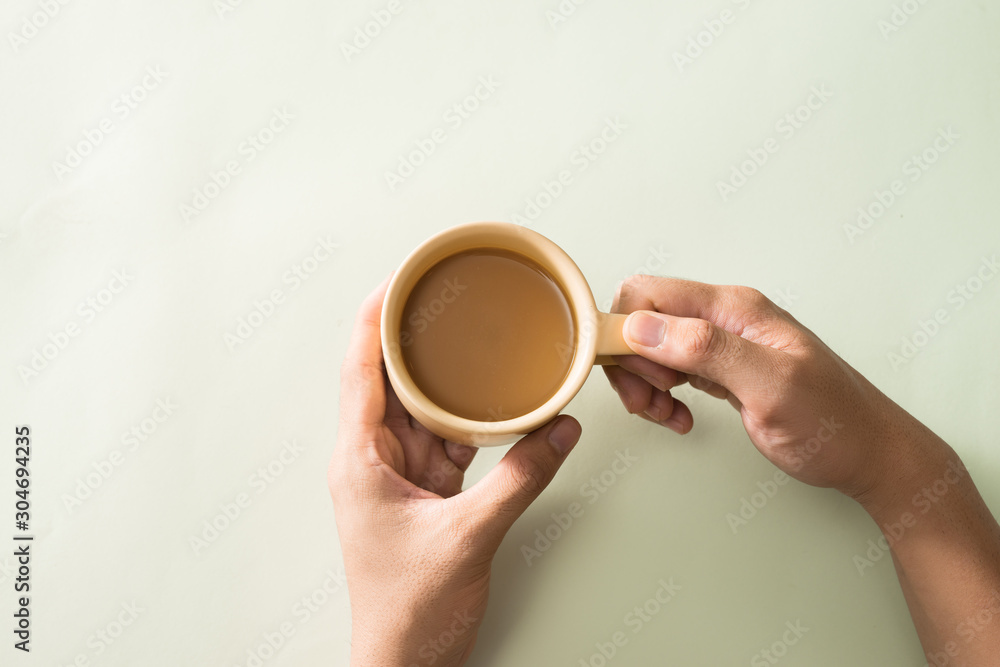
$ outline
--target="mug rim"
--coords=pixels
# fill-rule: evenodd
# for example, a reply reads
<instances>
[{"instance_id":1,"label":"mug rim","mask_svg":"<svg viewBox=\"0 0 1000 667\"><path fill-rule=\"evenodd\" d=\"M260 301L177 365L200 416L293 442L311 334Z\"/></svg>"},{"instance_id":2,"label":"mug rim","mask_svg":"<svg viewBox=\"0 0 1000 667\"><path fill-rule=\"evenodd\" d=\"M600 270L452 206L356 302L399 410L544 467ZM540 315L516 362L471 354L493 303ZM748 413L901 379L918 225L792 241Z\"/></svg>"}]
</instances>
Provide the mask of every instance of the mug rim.
<instances>
[{"instance_id":1,"label":"mug rim","mask_svg":"<svg viewBox=\"0 0 1000 667\"><path fill-rule=\"evenodd\" d=\"M597 355L597 306L591 289L579 267L559 245L538 232L517 224L505 222L471 222L450 227L431 236L410 252L393 275L387 288L380 325L384 362L389 379L404 405L417 420L422 416L454 433L468 434L473 445L488 444L499 437L529 433L555 417L582 388L594 365ZM497 248L515 252L527 257L544 268L557 283L570 308L575 323L573 359L558 389L546 401L527 413L508 419L493 421L479 421L456 415L439 406L426 396L409 374L403 361L399 320L413 286L432 267L447 257L475 248ZM469 243L461 248L440 253L448 243L483 236L482 244ZM497 242L504 240L535 251L529 254L516 247L508 247ZM400 285L410 283L405 290Z\"/></svg>"}]
</instances>

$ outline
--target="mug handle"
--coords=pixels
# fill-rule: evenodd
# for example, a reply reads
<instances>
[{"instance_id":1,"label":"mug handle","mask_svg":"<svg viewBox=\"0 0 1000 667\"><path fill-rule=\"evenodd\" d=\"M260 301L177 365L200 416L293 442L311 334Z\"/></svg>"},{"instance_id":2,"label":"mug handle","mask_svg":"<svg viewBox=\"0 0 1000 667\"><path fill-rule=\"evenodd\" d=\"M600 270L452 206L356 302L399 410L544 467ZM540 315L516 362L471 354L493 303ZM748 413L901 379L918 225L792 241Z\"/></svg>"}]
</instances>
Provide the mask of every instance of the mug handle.
<instances>
[{"instance_id":1,"label":"mug handle","mask_svg":"<svg viewBox=\"0 0 1000 667\"><path fill-rule=\"evenodd\" d=\"M631 355L635 354L628 346L623 337L623 329L627 314L597 312L598 327L597 332L597 356L595 360L595 365L618 365L611 355Z\"/></svg>"}]
</instances>

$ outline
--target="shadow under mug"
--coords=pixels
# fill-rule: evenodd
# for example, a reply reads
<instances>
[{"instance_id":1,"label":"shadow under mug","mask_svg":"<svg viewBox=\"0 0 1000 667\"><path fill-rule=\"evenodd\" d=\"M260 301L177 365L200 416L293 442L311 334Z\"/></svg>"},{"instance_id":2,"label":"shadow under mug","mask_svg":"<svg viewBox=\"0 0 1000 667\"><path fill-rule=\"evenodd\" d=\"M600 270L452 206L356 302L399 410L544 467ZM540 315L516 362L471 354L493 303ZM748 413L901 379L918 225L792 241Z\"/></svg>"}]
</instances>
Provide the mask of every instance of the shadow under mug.
<instances>
[{"instance_id":1,"label":"shadow under mug","mask_svg":"<svg viewBox=\"0 0 1000 667\"><path fill-rule=\"evenodd\" d=\"M438 436L464 445L485 446L509 444L546 423L560 413L582 387L594 365L614 365L611 355L634 354L624 341L622 330L627 315L599 313L592 291L580 269L564 250L543 235L519 225L497 222L479 222L455 226L433 236L416 248L402 263L390 281L382 310L381 337L387 375L402 404L416 420ZM401 328L403 313L411 292L424 274L440 261L461 252L475 249L503 249L526 256L547 270L561 289L574 319L575 333L572 362L564 380L555 393L543 403L524 415L500 421L477 421L457 416L436 405L424 394L411 377L405 364L401 342Z\"/></svg>"}]
</instances>

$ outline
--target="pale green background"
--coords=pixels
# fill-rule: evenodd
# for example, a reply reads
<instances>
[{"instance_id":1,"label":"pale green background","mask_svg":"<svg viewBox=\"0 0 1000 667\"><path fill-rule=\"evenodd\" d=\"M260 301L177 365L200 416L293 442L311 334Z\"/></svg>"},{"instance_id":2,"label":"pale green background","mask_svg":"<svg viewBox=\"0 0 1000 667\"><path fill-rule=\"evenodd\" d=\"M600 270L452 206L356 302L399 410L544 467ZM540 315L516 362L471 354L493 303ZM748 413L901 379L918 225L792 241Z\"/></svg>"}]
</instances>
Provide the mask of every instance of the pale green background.
<instances>
[{"instance_id":1,"label":"pale green background","mask_svg":"<svg viewBox=\"0 0 1000 667\"><path fill-rule=\"evenodd\" d=\"M386 3L247 0L221 17L210 0L161 3L71 2L16 50L9 37L40 6L33 0L15 0L1 11L0 304L0 439L12 446L14 423L34 428L34 652L28 657L0 647L3 665L68 665L80 654L100 665L247 665L247 651L288 620L296 633L266 665L346 665L350 607L342 587L304 624L293 608L342 566L324 472L337 433L338 371L357 304L419 241L450 224L482 219L511 220L611 117L628 128L533 224L576 258L602 304L636 267L704 281L753 285L777 299L851 363L960 450L993 510L1000 510L997 394L1000 279L957 311L947 297L1000 248L996 198L1000 141L1000 12L993 2L926 2L899 30L883 36L878 24L893 14L892 1L586 2L554 27L547 16L559 2L410 2L360 55L347 62L340 47ZM584 438L551 486L514 527L496 558L492 599L471 666L580 665L665 578L684 588L618 655L612 665L746 665L796 620L810 629L779 664L921 666L923 658L887 557L860 575L853 560L879 532L858 507L835 493L790 482L735 536L726 521L774 470L750 445L730 406L681 388L698 424L685 439L628 415L598 372L567 411L583 422ZM715 186L820 84L834 94L737 194L724 203ZM843 228L946 126L961 137L865 234L850 243ZM581 484L610 467L619 449L640 459L530 568L519 550L581 494ZM283 106L296 118L191 224L178 210ZM169 75L71 174L60 181L52 169L155 64ZM77 304L99 292L122 267L135 278L38 376L24 383L16 370L70 322L84 323ZM72 513L62 500L167 396L180 407ZM447 127L447 140L403 185L390 191L383 174L436 127ZM254 502L208 550L196 557L188 539L241 491ZM231 352L223 337L276 287L288 298L248 342ZM887 358L940 307L952 318L911 361L894 370ZM682 73L672 56L725 8L736 20ZM294 292L281 278L324 235L341 247ZM442 114L472 92L483 75L501 85L460 128L446 126ZM133 600L145 611L100 657L87 640ZM258 496L248 478L278 455L286 438L306 450ZM1 557L3 635L10 638L10 557ZM0 456L0 488L10 500L12 455ZM503 454L484 450L470 473L477 479Z\"/></svg>"}]
</instances>

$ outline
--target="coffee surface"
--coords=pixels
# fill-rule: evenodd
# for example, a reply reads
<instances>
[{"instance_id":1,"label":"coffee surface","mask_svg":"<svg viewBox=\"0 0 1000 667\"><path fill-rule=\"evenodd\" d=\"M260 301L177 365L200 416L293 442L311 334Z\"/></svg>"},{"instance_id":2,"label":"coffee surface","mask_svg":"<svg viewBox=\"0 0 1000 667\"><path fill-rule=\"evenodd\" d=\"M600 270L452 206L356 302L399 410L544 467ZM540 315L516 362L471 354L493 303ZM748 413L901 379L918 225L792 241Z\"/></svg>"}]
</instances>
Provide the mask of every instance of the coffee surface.
<instances>
[{"instance_id":1,"label":"coffee surface","mask_svg":"<svg viewBox=\"0 0 1000 667\"><path fill-rule=\"evenodd\" d=\"M403 312L401 327L402 352L407 370L421 391L438 406L458 416L479 421L499 421L524 415L542 405L557 391L571 367L575 327L569 304L560 287L546 271L531 259L508 250L478 249L459 253L443 259L422 276L410 294Z\"/></svg>"}]
</instances>

